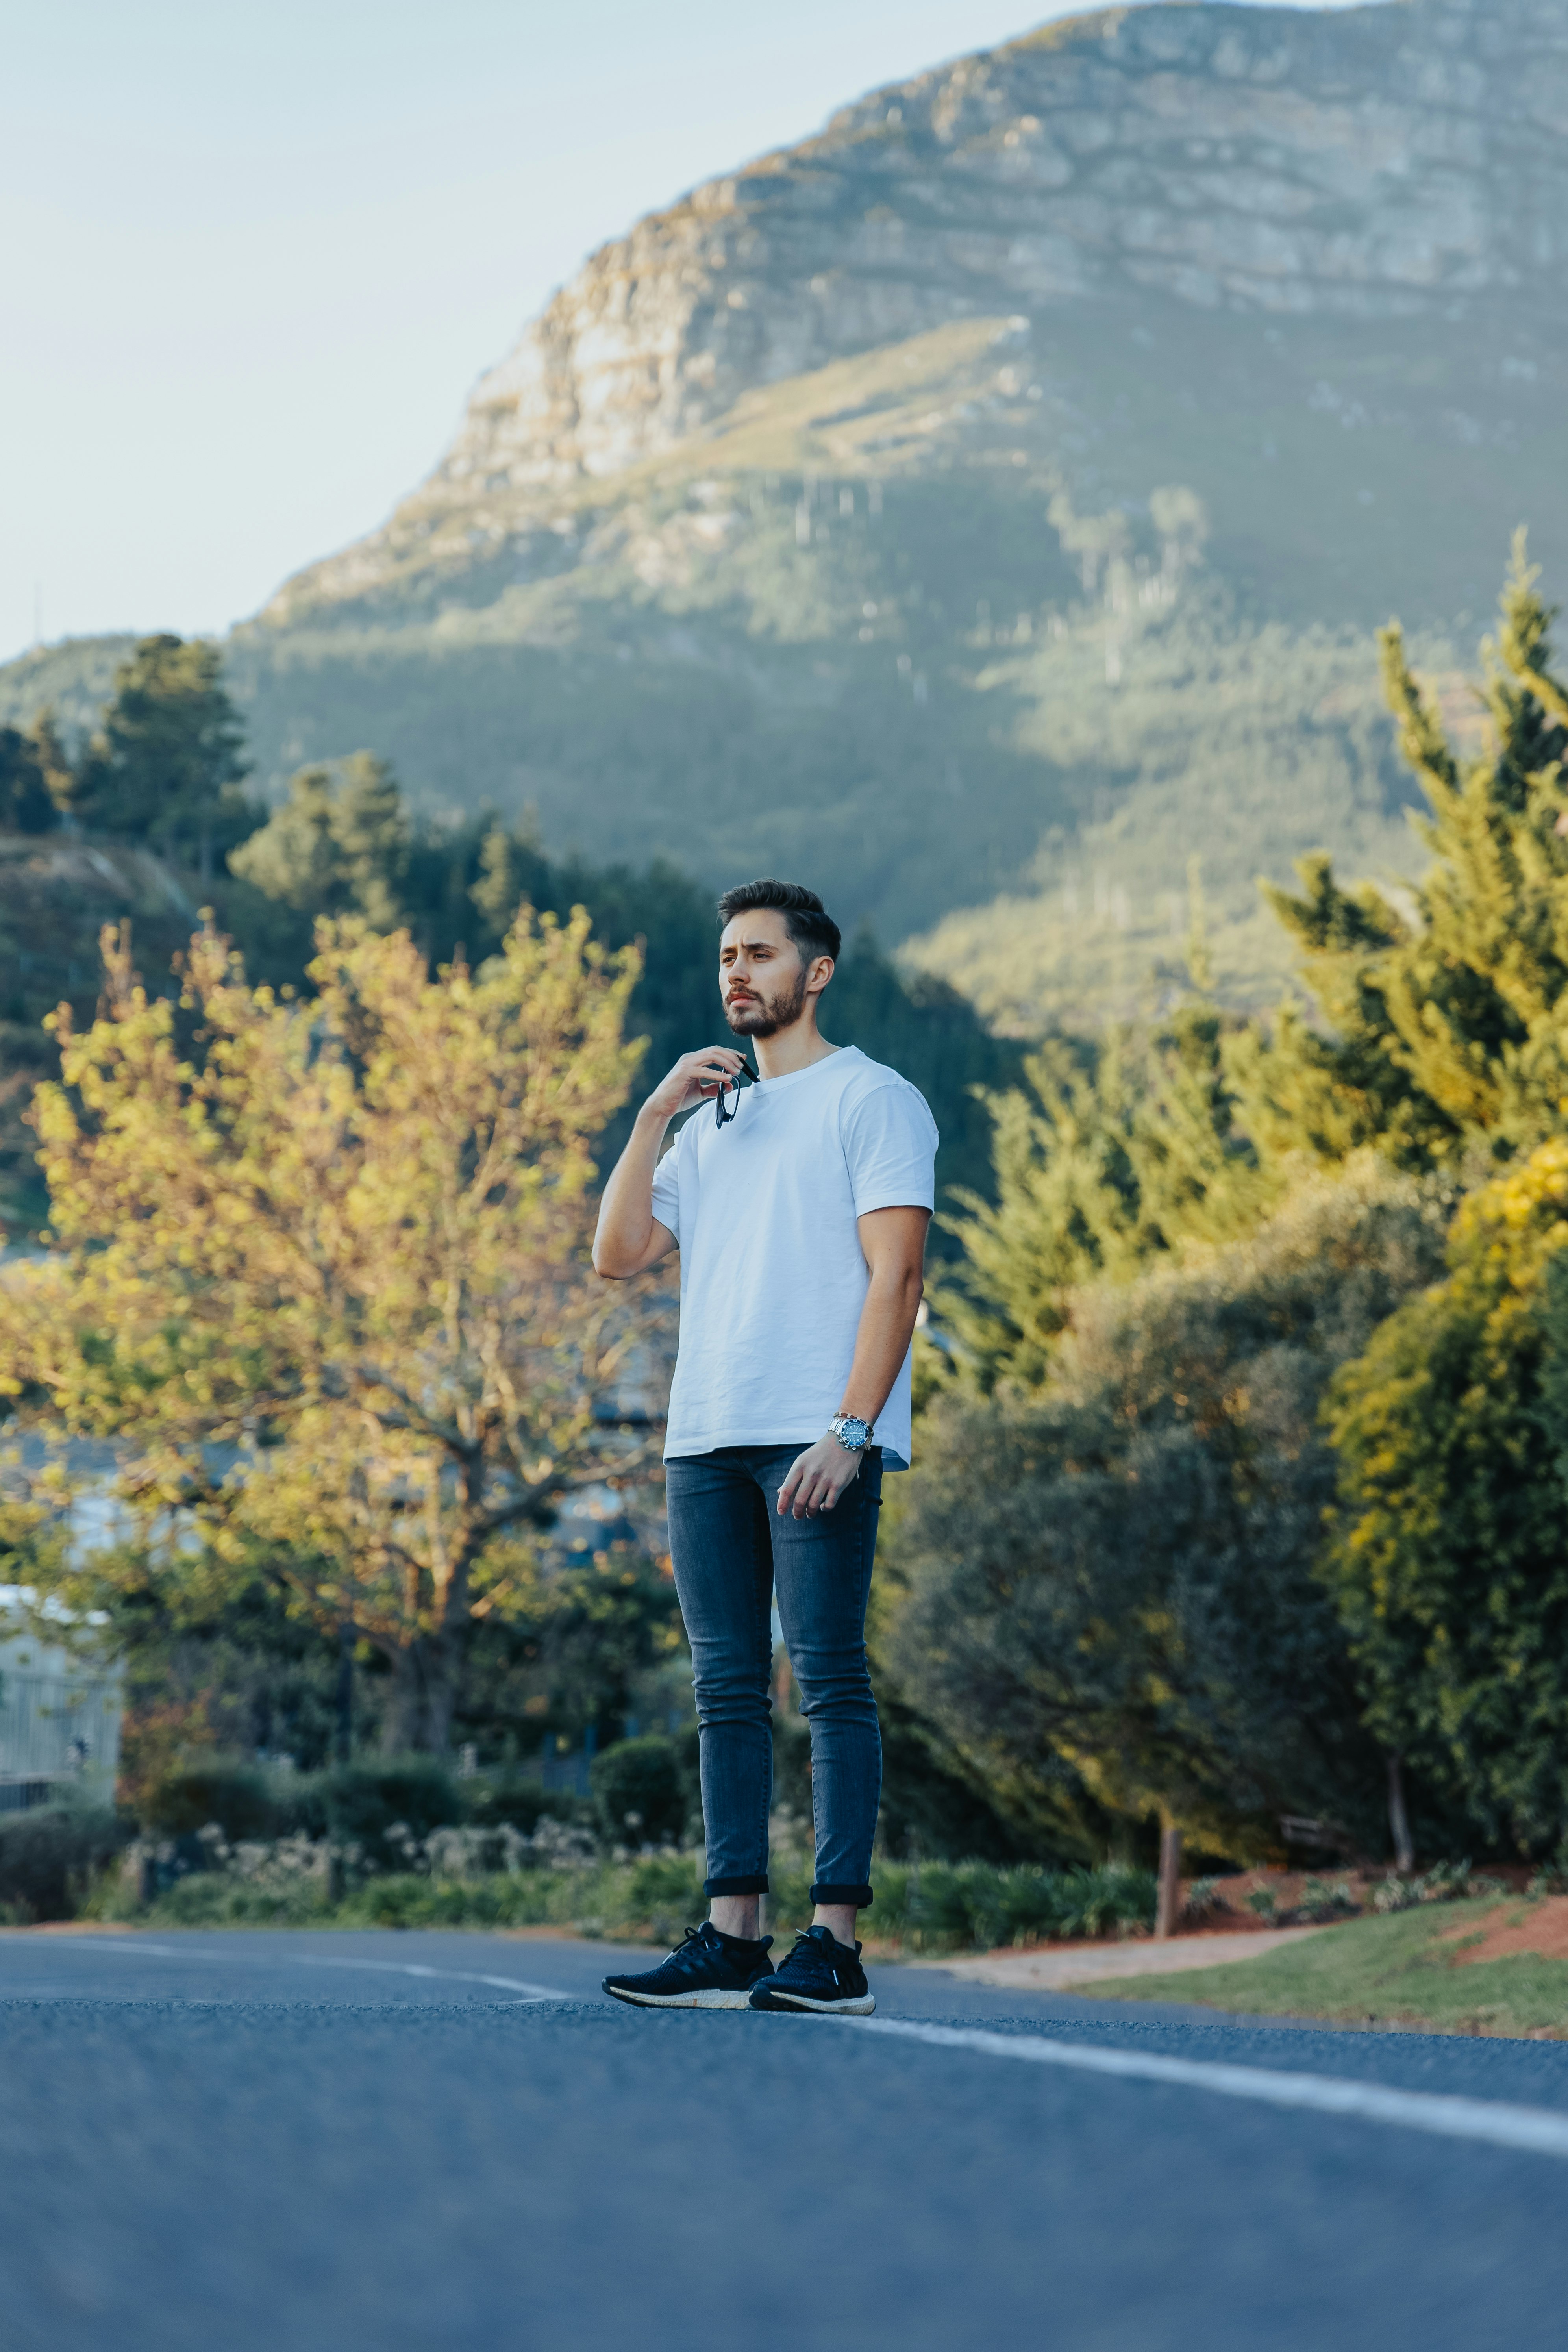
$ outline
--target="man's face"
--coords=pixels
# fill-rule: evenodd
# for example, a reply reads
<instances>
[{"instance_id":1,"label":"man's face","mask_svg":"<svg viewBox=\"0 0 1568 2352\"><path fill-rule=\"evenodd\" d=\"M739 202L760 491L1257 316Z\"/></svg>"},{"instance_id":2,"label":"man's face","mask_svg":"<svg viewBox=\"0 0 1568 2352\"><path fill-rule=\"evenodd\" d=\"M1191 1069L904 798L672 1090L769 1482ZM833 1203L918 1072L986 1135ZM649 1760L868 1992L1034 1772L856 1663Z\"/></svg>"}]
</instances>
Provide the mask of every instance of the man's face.
<instances>
[{"instance_id":1,"label":"man's face","mask_svg":"<svg viewBox=\"0 0 1568 2352\"><path fill-rule=\"evenodd\" d=\"M789 935L783 913L773 908L745 910L733 918L721 937L720 985L728 1025L739 1035L766 1038L792 1026L804 1012L808 982L826 959L816 958L808 964Z\"/></svg>"}]
</instances>

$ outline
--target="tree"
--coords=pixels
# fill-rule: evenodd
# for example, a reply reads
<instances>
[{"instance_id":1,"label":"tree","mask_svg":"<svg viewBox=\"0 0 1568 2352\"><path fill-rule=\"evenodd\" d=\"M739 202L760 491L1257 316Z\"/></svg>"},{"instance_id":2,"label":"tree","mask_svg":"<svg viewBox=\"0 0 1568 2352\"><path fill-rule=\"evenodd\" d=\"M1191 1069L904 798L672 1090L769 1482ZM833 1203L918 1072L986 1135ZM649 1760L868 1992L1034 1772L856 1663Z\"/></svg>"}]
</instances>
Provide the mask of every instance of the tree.
<instances>
[{"instance_id":1,"label":"tree","mask_svg":"<svg viewBox=\"0 0 1568 2352\"><path fill-rule=\"evenodd\" d=\"M1498 1159L1527 1147L1558 1122L1568 1085L1568 692L1552 672L1549 609L1541 602L1519 533L1496 638L1482 645L1488 748L1462 762L1409 667L1397 624L1381 633L1384 686L1401 743L1432 808L1421 830L1436 862L1407 912L1375 887L1342 888L1326 854L1302 861L1303 895L1266 894L1304 950L1304 974L1328 1025L1323 1034L1287 1005L1272 1026L1223 1020L1207 999L1200 921L1188 954L1195 994L1147 1039L1115 1032L1098 1053L1051 1040L1026 1064L1027 1087L994 1096L996 1198L961 1194L959 1277L937 1291L940 1321L982 1381L1045 1380L1075 1285L1129 1279L1151 1259L1247 1234L1278 1202L1303 1158L1335 1166L1369 1143L1412 1170L1458 1166L1477 1146Z\"/></svg>"},{"instance_id":2,"label":"tree","mask_svg":"<svg viewBox=\"0 0 1568 2352\"><path fill-rule=\"evenodd\" d=\"M1454 1160L1479 1139L1498 1160L1527 1148L1557 1124L1568 1084L1568 691L1552 672L1550 631L1555 614L1540 601L1522 530L1516 535L1497 638L1482 643L1483 679L1476 693L1489 722L1485 748L1466 761L1453 749L1436 709L1410 669L1397 624L1382 632L1383 678L1401 748L1432 811L1416 827L1435 860L1408 912L1372 886L1346 891L1321 854L1301 863L1302 896L1270 889L1271 904L1305 950L1305 975L1331 1029L1326 1037L1288 1022L1269 1051L1256 1036L1237 1040L1228 1061L1244 1122L1261 1150L1284 1136L1329 1156L1370 1140L1415 1168Z\"/></svg>"},{"instance_id":3,"label":"tree","mask_svg":"<svg viewBox=\"0 0 1568 2352\"><path fill-rule=\"evenodd\" d=\"M250 985L223 940L208 930L192 940L179 1006L146 996L113 935L106 935L106 1010L83 1036L59 1013L60 1081L39 1088L35 1112L60 1249L7 1287L0 1338L13 1391L54 1428L116 1437L126 1456L121 1491L176 1546L179 1513L242 1573L258 1543L283 1560L296 1603L325 1626L353 1625L391 1664L388 1747L446 1747L466 1627L513 1606L521 1579L501 1536L548 1525L563 1491L637 1468L641 1443L600 1420L620 1342L606 1295L584 1280L590 1140L624 1094L638 1055L620 1035L637 959L597 948L581 910L563 925L522 908L491 962L430 972L405 933L378 939L359 918L320 924L310 999L296 1005Z\"/></svg>"},{"instance_id":4,"label":"tree","mask_svg":"<svg viewBox=\"0 0 1568 2352\"><path fill-rule=\"evenodd\" d=\"M520 899L564 917L576 904L587 907L595 937L610 947L637 944L642 962L628 1012L634 1027L649 1037L648 1066L662 1069L718 1024L717 928L711 893L659 858L643 869L547 857L531 824L508 827L488 815L456 823L407 814L390 769L363 751L348 760L301 769L267 824L229 856L231 884L217 892L226 922L243 931L247 962L259 961L275 982L302 976L309 916L360 911L379 929L405 922L432 961L466 950L482 956L496 948ZM991 1111L974 1090L998 1087L1017 1076L1022 1049L990 1035L973 1007L943 982L919 976L906 982L865 929L847 948L835 978L826 1018L832 1036L898 1066L929 1098L941 1132L937 1183L989 1197ZM628 1135L633 1109L625 1105L599 1139L598 1157L610 1165Z\"/></svg>"},{"instance_id":5,"label":"tree","mask_svg":"<svg viewBox=\"0 0 1568 2352\"><path fill-rule=\"evenodd\" d=\"M961 1279L938 1291L951 1365L927 1416L910 1525L917 1570L898 1651L912 1692L986 1769L1040 1786L1076 1759L1103 1801L1233 1824L1273 1805L1366 1820L1378 1759L1355 1733L1354 1668L1385 1757L1407 1755L1462 1833L1534 1843L1560 1833L1553 1770L1561 1481L1540 1430L1543 1315L1522 1234L1479 1206L1459 1221L1449 1283L1373 1328L1437 1271L1431 1216L1447 1216L1457 1190L1560 1129L1568 1084L1568 696L1552 668L1550 622L1519 536L1496 638L1483 646L1485 748L1461 761L1410 669L1398 627L1383 632L1384 680L1403 749L1427 794L1432 871L1411 899L1340 887L1326 856L1306 862L1303 896L1269 895L1302 945L1327 1034L1288 1007L1272 1028L1221 1022L1200 993L1146 1044L1115 1034L1099 1055L1049 1044L1027 1067L1032 1091L996 1097L996 1200L964 1202ZM1325 1227L1322 1266L1268 1272L1304 1164L1353 1171L1368 1144L1425 1183L1421 1247L1348 1292ZM1347 1486L1331 1572L1339 1627L1312 1576L1335 1465L1312 1414L1328 1377L1343 1364L1331 1432ZM1300 1407L1269 1439L1263 1408L1289 1372ZM1317 1722L1336 1726L1339 1762L1316 1739ZM1189 1426L1186 1405L1206 1388L1205 1418Z\"/></svg>"},{"instance_id":6,"label":"tree","mask_svg":"<svg viewBox=\"0 0 1568 2352\"><path fill-rule=\"evenodd\" d=\"M237 842L255 828L256 814L238 789L247 772L241 723L222 681L222 656L217 646L165 634L142 638L117 672L114 693L80 764L73 797L74 814L89 828L165 849L195 850L203 883L212 879L214 853Z\"/></svg>"},{"instance_id":7,"label":"tree","mask_svg":"<svg viewBox=\"0 0 1568 2352\"><path fill-rule=\"evenodd\" d=\"M69 1569L70 1594L83 1623L109 1622L125 1675L125 1744L141 1751L132 1779L154 1781L174 1767L182 1746L199 1745L224 1754L284 1750L311 1771L382 1739L396 1678L357 1628L301 1607L298 1549L263 1545L231 1527L225 1546L192 1544L188 1526L144 1527L138 1540L79 1551ZM497 1760L560 1733L577 1747L591 1724L603 1746L617 1738L650 1676L676 1663L683 1644L673 1580L634 1542L622 1540L587 1562L563 1564L531 1533L500 1539L489 1569L506 1571L507 1609L475 1619L466 1631L450 1744L475 1742L483 1757ZM58 1592L63 1537L53 1515L16 1503L0 1514L0 1569L13 1581L39 1588ZM41 1617L54 1641L61 1638L58 1618Z\"/></svg>"},{"instance_id":8,"label":"tree","mask_svg":"<svg viewBox=\"0 0 1568 2352\"><path fill-rule=\"evenodd\" d=\"M1045 1379L1075 1290L1098 1278L1121 1283L1184 1243L1226 1240L1248 1230L1280 1192L1280 1174L1262 1168L1235 1120L1235 1103L1221 1067L1225 1024L1214 1007L1199 995L1144 1040L1115 1031L1094 1056L1058 1039L1047 1041L1024 1066L1027 1087L988 1097L994 1130L995 1200L964 1187L954 1192L963 1215L947 1221L963 1254L954 1280L936 1286L937 1313L971 1373L987 1387L1003 1379L1037 1386Z\"/></svg>"},{"instance_id":9,"label":"tree","mask_svg":"<svg viewBox=\"0 0 1568 2352\"><path fill-rule=\"evenodd\" d=\"M74 1605L84 1622L110 1622L114 1651L125 1670L121 1783L134 1792L160 1780L178 1764L182 1749L287 1752L306 1769L331 1760L336 1733L342 1644L339 1631L316 1623L292 1601L292 1557L275 1557L263 1546L229 1544L224 1552L191 1544L187 1527L147 1529L145 1539L78 1551L68 1572ZM44 1580L51 1599L58 1593L58 1574Z\"/></svg>"},{"instance_id":10,"label":"tree","mask_svg":"<svg viewBox=\"0 0 1568 2352\"><path fill-rule=\"evenodd\" d=\"M889 1646L904 1690L1016 1806L1063 1800L1076 1779L1109 1815L1135 1822L1156 1810L1220 1853L1276 1848L1281 1812L1338 1820L1367 1848L1380 1842L1384 1764L1363 1731L1336 1612L1313 1573L1334 1466L1315 1419L1328 1377L1439 1264L1439 1225L1413 1180L1392 1178L1366 1155L1339 1177L1309 1179L1250 1240L1189 1252L1120 1287L1102 1283L1069 1296L1050 1381L1035 1393L1005 1384L988 1400L955 1385L930 1407L891 1559L910 1586Z\"/></svg>"},{"instance_id":11,"label":"tree","mask_svg":"<svg viewBox=\"0 0 1568 2352\"><path fill-rule=\"evenodd\" d=\"M409 829L398 785L389 764L363 750L335 762L302 768L291 779L288 800L228 856L229 869L272 899L312 915L360 914L376 930L392 930L403 917L402 895L409 863ZM501 934L521 892L512 893L495 928Z\"/></svg>"},{"instance_id":12,"label":"tree","mask_svg":"<svg viewBox=\"0 0 1568 2352\"><path fill-rule=\"evenodd\" d=\"M991 1035L973 1006L951 985L931 975L903 975L881 949L869 928L864 926L845 948L822 1011L823 1026L835 1042L858 1045L873 1058L889 1063L924 1094L939 1127L938 1195L944 1202L959 1193L989 1202L993 1189L993 1115L989 1098L1019 1079L1026 1052L1018 1042ZM707 908L702 978L711 986L714 930ZM956 1242L944 1226L932 1236L932 1255L944 1258L956 1254Z\"/></svg>"},{"instance_id":13,"label":"tree","mask_svg":"<svg viewBox=\"0 0 1568 2352\"><path fill-rule=\"evenodd\" d=\"M1531 1854L1552 1851L1568 1833L1568 1149L1560 1137L1541 1146L1466 1201L1453 1226L1447 1278L1396 1312L1333 1384L1330 1426L1340 1465L1339 1505L1326 1568L1378 1738L1414 1761L1468 1818L1471 1835Z\"/></svg>"},{"instance_id":14,"label":"tree","mask_svg":"<svg viewBox=\"0 0 1568 2352\"><path fill-rule=\"evenodd\" d=\"M537 1544L513 1539L504 1558L513 1593L504 1623L489 1618L476 1631L460 1704L463 1732L486 1752L498 1753L526 1724L531 1741L560 1735L576 1748L591 1727L602 1747L615 1743L652 1677L679 1662L685 1645L672 1576L633 1542L625 1539L596 1557L564 1566L541 1559Z\"/></svg>"},{"instance_id":15,"label":"tree","mask_svg":"<svg viewBox=\"0 0 1568 2352\"><path fill-rule=\"evenodd\" d=\"M59 824L60 809L54 795L63 762L52 723L46 713L27 733L9 726L0 726L0 828L31 835L46 832Z\"/></svg>"}]
</instances>

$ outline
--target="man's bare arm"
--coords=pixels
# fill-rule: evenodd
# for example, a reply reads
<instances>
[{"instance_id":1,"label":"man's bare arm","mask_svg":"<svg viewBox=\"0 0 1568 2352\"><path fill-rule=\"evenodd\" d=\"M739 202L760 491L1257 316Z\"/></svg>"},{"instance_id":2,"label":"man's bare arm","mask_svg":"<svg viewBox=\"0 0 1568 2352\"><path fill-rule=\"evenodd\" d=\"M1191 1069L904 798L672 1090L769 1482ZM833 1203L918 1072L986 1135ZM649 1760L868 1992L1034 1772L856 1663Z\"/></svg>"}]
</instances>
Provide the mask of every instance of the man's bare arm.
<instances>
[{"instance_id":1,"label":"man's bare arm","mask_svg":"<svg viewBox=\"0 0 1568 2352\"><path fill-rule=\"evenodd\" d=\"M870 1278L858 1328L854 1357L839 1410L873 1424L886 1403L908 1350L923 1293L923 1252L931 1213L910 1205L870 1212L858 1219L858 1228ZM797 1517L832 1507L859 1470L860 1458L826 1433L796 1458L779 1493L776 1510Z\"/></svg>"},{"instance_id":2,"label":"man's bare arm","mask_svg":"<svg viewBox=\"0 0 1568 2352\"><path fill-rule=\"evenodd\" d=\"M683 1055L653 1090L637 1113L633 1130L604 1192L593 1250L595 1270L606 1279L626 1279L655 1265L677 1244L674 1234L652 1215L652 1186L664 1137L671 1119L700 1099L710 1098L742 1064L744 1056L729 1047L716 1046Z\"/></svg>"}]
</instances>

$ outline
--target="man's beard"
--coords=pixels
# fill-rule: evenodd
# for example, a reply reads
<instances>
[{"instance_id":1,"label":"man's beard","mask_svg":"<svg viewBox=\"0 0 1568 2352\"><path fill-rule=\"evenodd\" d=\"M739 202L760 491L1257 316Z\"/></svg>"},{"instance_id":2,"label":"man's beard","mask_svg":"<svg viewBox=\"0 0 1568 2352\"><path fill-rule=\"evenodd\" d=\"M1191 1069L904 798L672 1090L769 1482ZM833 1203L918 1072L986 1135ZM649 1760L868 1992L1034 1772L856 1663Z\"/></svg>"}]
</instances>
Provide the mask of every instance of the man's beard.
<instances>
[{"instance_id":1,"label":"man's beard","mask_svg":"<svg viewBox=\"0 0 1568 2352\"><path fill-rule=\"evenodd\" d=\"M793 989L781 990L770 998L757 992L753 998L739 1004L725 1003L726 1021L733 1033L764 1040L793 1025L803 1013L806 992L806 974L803 966Z\"/></svg>"}]
</instances>

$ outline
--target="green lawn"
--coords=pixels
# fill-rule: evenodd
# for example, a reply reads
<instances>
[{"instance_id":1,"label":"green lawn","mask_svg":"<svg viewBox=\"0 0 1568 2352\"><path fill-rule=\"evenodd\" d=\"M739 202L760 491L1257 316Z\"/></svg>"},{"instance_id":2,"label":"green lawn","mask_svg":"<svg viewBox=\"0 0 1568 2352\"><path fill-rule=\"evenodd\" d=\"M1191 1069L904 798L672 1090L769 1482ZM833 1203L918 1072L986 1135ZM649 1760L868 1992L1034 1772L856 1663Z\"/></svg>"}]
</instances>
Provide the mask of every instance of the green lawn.
<instances>
[{"instance_id":1,"label":"green lawn","mask_svg":"<svg viewBox=\"0 0 1568 2352\"><path fill-rule=\"evenodd\" d=\"M1433 1905L1394 1916L1353 1921L1253 1959L1189 1972L1088 1983L1074 1990L1100 2000L1170 2000L1257 2015L1279 2015L1507 2036L1548 2033L1568 2037L1568 1960L1520 1955L1462 1966L1459 1957L1479 1940L1483 1924L1498 1908L1495 1897L1465 1903ZM1507 1906L1507 1919L1528 1917L1531 1906L1523 1901Z\"/></svg>"}]
</instances>

